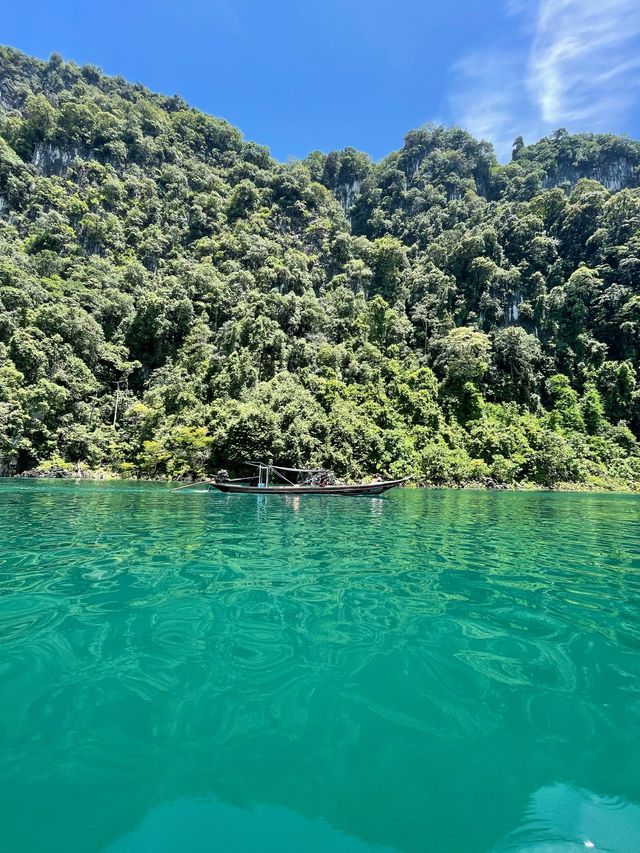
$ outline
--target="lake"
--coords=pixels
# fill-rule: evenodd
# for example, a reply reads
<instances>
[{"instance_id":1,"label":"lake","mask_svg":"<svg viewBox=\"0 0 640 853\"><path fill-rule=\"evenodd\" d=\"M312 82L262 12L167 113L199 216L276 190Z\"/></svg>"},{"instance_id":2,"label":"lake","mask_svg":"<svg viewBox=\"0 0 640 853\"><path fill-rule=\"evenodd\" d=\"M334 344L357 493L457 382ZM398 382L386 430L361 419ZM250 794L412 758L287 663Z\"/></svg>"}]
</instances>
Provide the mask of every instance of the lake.
<instances>
[{"instance_id":1,"label":"lake","mask_svg":"<svg viewBox=\"0 0 640 853\"><path fill-rule=\"evenodd\" d=\"M380 498L231 496L150 484L0 480L0 850L10 853L60 852L304 851L436 853L599 850L635 853L640 849L640 497L629 495L398 490Z\"/></svg>"}]
</instances>

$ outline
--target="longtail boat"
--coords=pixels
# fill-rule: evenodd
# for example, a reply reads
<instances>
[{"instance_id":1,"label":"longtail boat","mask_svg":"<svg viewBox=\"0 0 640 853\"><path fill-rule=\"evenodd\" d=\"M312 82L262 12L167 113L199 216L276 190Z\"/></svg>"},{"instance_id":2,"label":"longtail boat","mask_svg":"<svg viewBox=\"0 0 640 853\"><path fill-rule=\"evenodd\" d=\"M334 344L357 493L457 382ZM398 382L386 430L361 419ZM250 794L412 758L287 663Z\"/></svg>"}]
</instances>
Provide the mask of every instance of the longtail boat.
<instances>
[{"instance_id":1,"label":"longtail boat","mask_svg":"<svg viewBox=\"0 0 640 853\"><path fill-rule=\"evenodd\" d=\"M249 477L230 479L227 470L220 470L212 480L203 481L210 486L226 494L259 494L290 495L315 494L353 496L378 495L388 490L401 485L410 478L386 480L376 477L372 482L352 484L339 483L332 471L320 468L292 468L257 462L248 462L244 464L257 468L257 473ZM189 485L200 485L196 483Z\"/></svg>"}]
</instances>

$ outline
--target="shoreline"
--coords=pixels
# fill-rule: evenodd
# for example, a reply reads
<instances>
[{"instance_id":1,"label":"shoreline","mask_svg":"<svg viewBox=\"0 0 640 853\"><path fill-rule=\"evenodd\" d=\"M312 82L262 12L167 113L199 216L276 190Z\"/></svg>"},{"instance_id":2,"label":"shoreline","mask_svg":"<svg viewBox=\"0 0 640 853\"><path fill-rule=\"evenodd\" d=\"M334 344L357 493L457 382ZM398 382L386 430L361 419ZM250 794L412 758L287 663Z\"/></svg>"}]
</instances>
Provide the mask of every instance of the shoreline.
<instances>
[{"instance_id":1,"label":"shoreline","mask_svg":"<svg viewBox=\"0 0 640 853\"><path fill-rule=\"evenodd\" d=\"M544 486L526 481L508 484L495 482L490 484L476 481L463 483L411 482L400 488L457 491L516 492L550 492L608 494L633 494L640 495L640 484L613 483L606 485L591 483L560 482L554 487ZM146 477L124 476L108 470L93 470L69 471L59 470L35 471L0 476L1 479L36 480L60 480L78 482L84 481L93 482L136 482L173 484L187 486L191 484L196 485L197 480L181 479L174 479L167 477Z\"/></svg>"}]
</instances>

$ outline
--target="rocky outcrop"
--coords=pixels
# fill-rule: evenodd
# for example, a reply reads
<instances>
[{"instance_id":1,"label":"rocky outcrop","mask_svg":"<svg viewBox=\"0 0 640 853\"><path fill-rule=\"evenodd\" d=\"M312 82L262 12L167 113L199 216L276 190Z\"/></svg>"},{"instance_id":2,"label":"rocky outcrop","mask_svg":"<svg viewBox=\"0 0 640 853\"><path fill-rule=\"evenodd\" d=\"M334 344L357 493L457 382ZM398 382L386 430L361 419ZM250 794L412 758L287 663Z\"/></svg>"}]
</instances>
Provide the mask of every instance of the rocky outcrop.
<instances>
[{"instance_id":1,"label":"rocky outcrop","mask_svg":"<svg viewBox=\"0 0 640 853\"><path fill-rule=\"evenodd\" d=\"M568 184L572 188L580 180L584 178L595 180L612 192L616 192L627 187L637 186L640 182L640 168L637 164L626 158L616 158L618 159L592 164L586 163L582 165L560 167L556 172L548 175L543 182L543 187L547 189Z\"/></svg>"},{"instance_id":2,"label":"rocky outcrop","mask_svg":"<svg viewBox=\"0 0 640 853\"><path fill-rule=\"evenodd\" d=\"M44 469L38 468L23 472L18 476L25 478L54 479L59 479L70 478L75 476L73 471L65 467L56 465L53 465Z\"/></svg>"},{"instance_id":3,"label":"rocky outcrop","mask_svg":"<svg viewBox=\"0 0 640 853\"><path fill-rule=\"evenodd\" d=\"M349 214L347 213L354 203L362 182L361 180L354 180L349 184L344 184L337 187L335 191L335 195L342 207L345 214Z\"/></svg>"},{"instance_id":4,"label":"rocky outcrop","mask_svg":"<svg viewBox=\"0 0 640 853\"><path fill-rule=\"evenodd\" d=\"M41 143L36 145L32 159L32 163L39 173L46 176L60 176L65 175L73 161L79 158L86 159L90 158L90 153L84 152L77 148L69 150L65 150L53 145Z\"/></svg>"}]
</instances>

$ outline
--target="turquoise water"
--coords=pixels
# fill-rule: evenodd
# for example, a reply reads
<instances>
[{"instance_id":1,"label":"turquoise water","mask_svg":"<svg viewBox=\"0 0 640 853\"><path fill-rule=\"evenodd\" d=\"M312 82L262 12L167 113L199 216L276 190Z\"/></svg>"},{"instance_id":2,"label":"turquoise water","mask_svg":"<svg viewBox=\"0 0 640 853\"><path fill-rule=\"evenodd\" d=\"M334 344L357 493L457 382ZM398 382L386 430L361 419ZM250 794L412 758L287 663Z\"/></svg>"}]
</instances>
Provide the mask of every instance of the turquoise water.
<instances>
[{"instance_id":1,"label":"turquoise water","mask_svg":"<svg viewBox=\"0 0 640 853\"><path fill-rule=\"evenodd\" d=\"M0 481L0 852L131 853L142 851L257 851L420 852L640 850L640 498L632 496L402 490L381 498L230 496L191 490L172 494L161 484Z\"/></svg>"}]
</instances>

